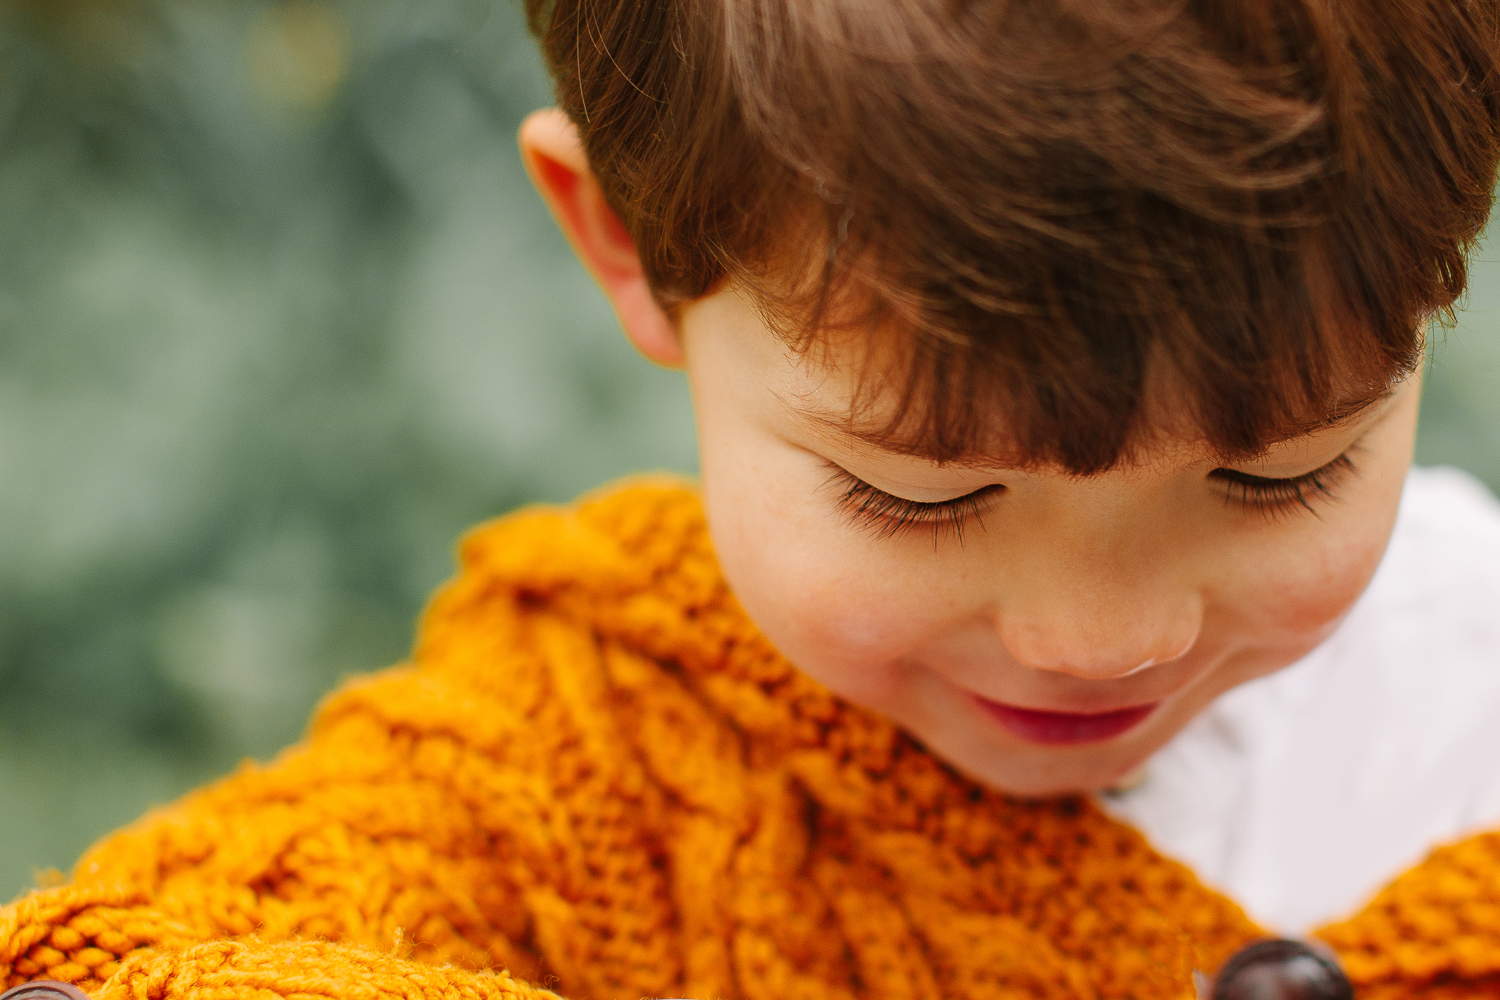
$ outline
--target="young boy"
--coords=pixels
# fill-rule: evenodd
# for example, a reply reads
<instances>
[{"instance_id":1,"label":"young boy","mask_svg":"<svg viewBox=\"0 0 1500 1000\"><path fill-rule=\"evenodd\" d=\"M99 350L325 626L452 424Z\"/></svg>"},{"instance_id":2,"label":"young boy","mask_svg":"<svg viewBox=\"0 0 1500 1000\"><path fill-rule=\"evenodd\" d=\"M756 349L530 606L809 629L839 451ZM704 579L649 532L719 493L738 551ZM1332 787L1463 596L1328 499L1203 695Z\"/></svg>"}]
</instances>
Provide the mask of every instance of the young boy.
<instances>
[{"instance_id":1,"label":"young boy","mask_svg":"<svg viewBox=\"0 0 1500 1000\"><path fill-rule=\"evenodd\" d=\"M304 745L148 817L85 855L71 885L34 893L0 911L0 967L11 986L50 978L108 998L287 997L575 997L1183 997L1262 931L1319 932L1363 997L1492 995L1500 990L1500 833L1500 654L1500 509L1473 481L1451 472L1409 473L1426 324L1463 290L1465 253L1486 221L1500 148L1500 10L1490 0L1141 2L750 0L722 3L532 1L529 14L557 83L561 110L538 112L521 130L522 154L540 190L642 353L688 371L699 419L703 486L627 483L563 511L525 511L466 540L461 573L428 610L411 665L351 684L323 706ZM1275 952L1293 995L1340 995L1333 959L1276 945L1222 971L1214 995L1254 989L1229 973Z\"/></svg>"}]
</instances>

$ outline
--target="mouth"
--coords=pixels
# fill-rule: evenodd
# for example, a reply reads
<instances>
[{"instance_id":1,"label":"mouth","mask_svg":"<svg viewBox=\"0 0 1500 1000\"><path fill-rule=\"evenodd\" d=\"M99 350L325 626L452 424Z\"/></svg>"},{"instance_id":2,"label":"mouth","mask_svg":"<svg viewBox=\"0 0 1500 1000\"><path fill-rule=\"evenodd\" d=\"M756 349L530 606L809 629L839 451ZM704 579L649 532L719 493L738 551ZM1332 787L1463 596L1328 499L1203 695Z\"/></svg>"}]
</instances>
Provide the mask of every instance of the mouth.
<instances>
[{"instance_id":1,"label":"mouth","mask_svg":"<svg viewBox=\"0 0 1500 1000\"><path fill-rule=\"evenodd\" d=\"M1050 746L1074 745L1101 742L1117 737L1134 728L1154 712L1160 702L1095 713L1058 712L1024 708L975 696L975 700L1007 733L1026 742Z\"/></svg>"}]
</instances>

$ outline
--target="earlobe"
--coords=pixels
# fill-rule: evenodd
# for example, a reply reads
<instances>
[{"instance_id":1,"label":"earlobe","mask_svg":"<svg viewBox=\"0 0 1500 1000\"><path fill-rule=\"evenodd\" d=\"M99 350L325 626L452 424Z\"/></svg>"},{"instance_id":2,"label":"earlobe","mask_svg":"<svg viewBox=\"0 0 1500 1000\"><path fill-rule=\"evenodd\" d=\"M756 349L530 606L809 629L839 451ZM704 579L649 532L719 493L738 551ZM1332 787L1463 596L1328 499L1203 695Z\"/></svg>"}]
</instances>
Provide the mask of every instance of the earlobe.
<instances>
[{"instance_id":1,"label":"earlobe","mask_svg":"<svg viewBox=\"0 0 1500 1000\"><path fill-rule=\"evenodd\" d=\"M609 206L600 185L590 167L574 126L559 109L535 111L522 125L518 136L522 159L531 178L581 261L603 289L629 339L648 359L668 367L680 367L684 361L680 339L674 324L653 297L630 234Z\"/></svg>"}]
</instances>

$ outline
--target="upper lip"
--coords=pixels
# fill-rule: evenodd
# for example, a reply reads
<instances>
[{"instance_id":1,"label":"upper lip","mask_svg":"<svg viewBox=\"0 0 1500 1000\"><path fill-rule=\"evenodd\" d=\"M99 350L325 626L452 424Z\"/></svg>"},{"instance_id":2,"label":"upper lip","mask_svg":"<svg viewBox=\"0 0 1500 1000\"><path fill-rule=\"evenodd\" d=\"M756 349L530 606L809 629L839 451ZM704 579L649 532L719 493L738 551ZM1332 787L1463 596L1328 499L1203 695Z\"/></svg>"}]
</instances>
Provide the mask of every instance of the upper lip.
<instances>
[{"instance_id":1,"label":"upper lip","mask_svg":"<svg viewBox=\"0 0 1500 1000\"><path fill-rule=\"evenodd\" d=\"M1108 706L1068 707L1064 708L1024 705L975 694L978 699L984 702L1016 710L1056 715L1077 716L1099 716L1153 708L1165 699L1161 699Z\"/></svg>"}]
</instances>

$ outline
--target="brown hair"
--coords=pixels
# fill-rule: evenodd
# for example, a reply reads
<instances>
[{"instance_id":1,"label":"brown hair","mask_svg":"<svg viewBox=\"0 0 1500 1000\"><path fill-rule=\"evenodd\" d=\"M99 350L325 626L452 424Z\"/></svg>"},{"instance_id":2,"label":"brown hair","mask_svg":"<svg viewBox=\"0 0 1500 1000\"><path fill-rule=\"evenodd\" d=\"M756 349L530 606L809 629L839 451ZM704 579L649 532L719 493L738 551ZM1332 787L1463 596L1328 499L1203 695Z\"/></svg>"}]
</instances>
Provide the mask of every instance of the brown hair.
<instances>
[{"instance_id":1,"label":"brown hair","mask_svg":"<svg viewBox=\"0 0 1500 1000\"><path fill-rule=\"evenodd\" d=\"M754 294L775 324L800 350L826 341L831 328L897 331L899 408L875 433L892 446L948 461L992 447L999 412L1011 452L1087 474L1118 462L1143 424L1149 384L1169 384L1200 436L1223 455L1249 455L1326 417L1342 397L1363 400L1420 365L1426 320L1448 309L1466 286L1466 255L1487 219L1500 149L1500 16L1492 0L527 0L529 21L607 197L632 235L658 299L670 309L734 280Z\"/></svg>"}]
</instances>

